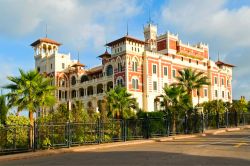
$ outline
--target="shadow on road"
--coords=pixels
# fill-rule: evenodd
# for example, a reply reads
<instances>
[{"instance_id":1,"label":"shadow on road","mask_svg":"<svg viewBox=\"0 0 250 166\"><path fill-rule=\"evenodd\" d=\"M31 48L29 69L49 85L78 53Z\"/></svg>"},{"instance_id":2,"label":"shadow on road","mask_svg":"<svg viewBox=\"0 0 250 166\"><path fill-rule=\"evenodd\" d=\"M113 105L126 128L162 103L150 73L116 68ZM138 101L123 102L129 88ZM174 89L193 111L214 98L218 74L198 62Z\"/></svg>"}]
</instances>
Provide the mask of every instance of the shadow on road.
<instances>
[{"instance_id":1,"label":"shadow on road","mask_svg":"<svg viewBox=\"0 0 250 166\"><path fill-rule=\"evenodd\" d=\"M23 160L19 160L4 162L0 163L0 165L12 165L10 166L17 165L30 165L34 166L37 165L43 166L52 165L73 165L71 166L80 165L84 165L88 166L101 165L110 166L108 165L117 166L131 166L135 165L140 166L161 166L172 165L170 166L177 165L202 165L206 166L217 165L223 166L221 165L237 165L237 166L241 165L250 166L250 160L246 160L233 158L219 157L214 157L198 156L176 153L172 153L152 151L115 151L113 152L87 152L69 153L58 155L49 156Z\"/></svg>"}]
</instances>

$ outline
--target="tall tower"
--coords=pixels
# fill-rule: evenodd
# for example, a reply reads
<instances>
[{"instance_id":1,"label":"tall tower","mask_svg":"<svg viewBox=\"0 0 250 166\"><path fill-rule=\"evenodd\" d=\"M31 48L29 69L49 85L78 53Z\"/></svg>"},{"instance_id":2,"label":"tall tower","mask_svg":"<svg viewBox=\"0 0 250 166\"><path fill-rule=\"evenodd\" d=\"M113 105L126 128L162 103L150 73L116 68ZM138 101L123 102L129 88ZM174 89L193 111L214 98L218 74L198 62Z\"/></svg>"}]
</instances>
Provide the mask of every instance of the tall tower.
<instances>
[{"instance_id":1,"label":"tall tower","mask_svg":"<svg viewBox=\"0 0 250 166\"><path fill-rule=\"evenodd\" d=\"M150 20L149 23L145 26L144 27L144 34L145 42L147 43L145 49L145 50L150 51L156 51L157 49L156 50L157 46L156 48L157 44L156 45L157 34L157 26L152 24L152 23Z\"/></svg>"},{"instance_id":2,"label":"tall tower","mask_svg":"<svg viewBox=\"0 0 250 166\"><path fill-rule=\"evenodd\" d=\"M55 56L58 52L58 49L61 44L57 42L46 37L47 38L41 38L32 43L31 45L34 49L35 66L37 70L41 73L47 73L47 74L51 73L55 71Z\"/></svg>"}]
</instances>

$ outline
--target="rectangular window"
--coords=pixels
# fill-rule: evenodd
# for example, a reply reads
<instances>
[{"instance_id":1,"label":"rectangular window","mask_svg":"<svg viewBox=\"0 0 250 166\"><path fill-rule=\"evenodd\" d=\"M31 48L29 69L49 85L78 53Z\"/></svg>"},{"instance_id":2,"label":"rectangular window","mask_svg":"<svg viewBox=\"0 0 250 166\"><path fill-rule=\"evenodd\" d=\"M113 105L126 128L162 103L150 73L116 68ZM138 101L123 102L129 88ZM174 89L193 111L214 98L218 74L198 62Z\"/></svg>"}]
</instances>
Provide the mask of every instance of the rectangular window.
<instances>
[{"instance_id":1,"label":"rectangular window","mask_svg":"<svg viewBox=\"0 0 250 166\"><path fill-rule=\"evenodd\" d=\"M215 90L215 97L218 97L218 92L219 91Z\"/></svg>"},{"instance_id":2,"label":"rectangular window","mask_svg":"<svg viewBox=\"0 0 250 166\"><path fill-rule=\"evenodd\" d=\"M51 69L53 69L53 65L51 63Z\"/></svg>"},{"instance_id":3,"label":"rectangular window","mask_svg":"<svg viewBox=\"0 0 250 166\"><path fill-rule=\"evenodd\" d=\"M138 83L138 79L136 79L136 89L139 89Z\"/></svg>"},{"instance_id":4,"label":"rectangular window","mask_svg":"<svg viewBox=\"0 0 250 166\"><path fill-rule=\"evenodd\" d=\"M191 63L191 59L189 59L189 63Z\"/></svg>"},{"instance_id":5,"label":"rectangular window","mask_svg":"<svg viewBox=\"0 0 250 166\"><path fill-rule=\"evenodd\" d=\"M153 67L153 74L156 74L157 72L157 65L154 64Z\"/></svg>"},{"instance_id":6,"label":"rectangular window","mask_svg":"<svg viewBox=\"0 0 250 166\"><path fill-rule=\"evenodd\" d=\"M172 55L172 59L175 59L175 55Z\"/></svg>"},{"instance_id":7,"label":"rectangular window","mask_svg":"<svg viewBox=\"0 0 250 166\"><path fill-rule=\"evenodd\" d=\"M217 77L214 77L214 84L217 84Z\"/></svg>"},{"instance_id":8,"label":"rectangular window","mask_svg":"<svg viewBox=\"0 0 250 166\"><path fill-rule=\"evenodd\" d=\"M204 89L204 96L207 97L208 96L208 92L207 89Z\"/></svg>"},{"instance_id":9,"label":"rectangular window","mask_svg":"<svg viewBox=\"0 0 250 166\"><path fill-rule=\"evenodd\" d=\"M227 86L229 86L229 80L227 80Z\"/></svg>"},{"instance_id":10,"label":"rectangular window","mask_svg":"<svg viewBox=\"0 0 250 166\"><path fill-rule=\"evenodd\" d=\"M138 65L136 61L133 61L132 64L132 69L133 71L137 71Z\"/></svg>"},{"instance_id":11,"label":"rectangular window","mask_svg":"<svg viewBox=\"0 0 250 166\"><path fill-rule=\"evenodd\" d=\"M224 98L224 91L222 91L222 98Z\"/></svg>"},{"instance_id":12,"label":"rectangular window","mask_svg":"<svg viewBox=\"0 0 250 166\"><path fill-rule=\"evenodd\" d=\"M164 76L167 76L168 74L168 67L164 67Z\"/></svg>"},{"instance_id":13,"label":"rectangular window","mask_svg":"<svg viewBox=\"0 0 250 166\"><path fill-rule=\"evenodd\" d=\"M155 90L156 92L157 88L157 82L155 80L153 83L153 90Z\"/></svg>"},{"instance_id":14,"label":"rectangular window","mask_svg":"<svg viewBox=\"0 0 250 166\"><path fill-rule=\"evenodd\" d=\"M176 70L172 70L172 77L175 78L176 76Z\"/></svg>"},{"instance_id":15,"label":"rectangular window","mask_svg":"<svg viewBox=\"0 0 250 166\"><path fill-rule=\"evenodd\" d=\"M185 58L181 57L181 61L185 60L183 59Z\"/></svg>"},{"instance_id":16,"label":"rectangular window","mask_svg":"<svg viewBox=\"0 0 250 166\"><path fill-rule=\"evenodd\" d=\"M135 79L132 79L132 88L135 89Z\"/></svg>"},{"instance_id":17,"label":"rectangular window","mask_svg":"<svg viewBox=\"0 0 250 166\"><path fill-rule=\"evenodd\" d=\"M132 79L132 88L136 90L137 88L138 90L138 79Z\"/></svg>"},{"instance_id":18,"label":"rectangular window","mask_svg":"<svg viewBox=\"0 0 250 166\"><path fill-rule=\"evenodd\" d=\"M224 78L221 79L221 84L224 85Z\"/></svg>"},{"instance_id":19,"label":"rectangular window","mask_svg":"<svg viewBox=\"0 0 250 166\"><path fill-rule=\"evenodd\" d=\"M65 68L65 64L63 62L62 64L62 69L64 69Z\"/></svg>"}]
</instances>

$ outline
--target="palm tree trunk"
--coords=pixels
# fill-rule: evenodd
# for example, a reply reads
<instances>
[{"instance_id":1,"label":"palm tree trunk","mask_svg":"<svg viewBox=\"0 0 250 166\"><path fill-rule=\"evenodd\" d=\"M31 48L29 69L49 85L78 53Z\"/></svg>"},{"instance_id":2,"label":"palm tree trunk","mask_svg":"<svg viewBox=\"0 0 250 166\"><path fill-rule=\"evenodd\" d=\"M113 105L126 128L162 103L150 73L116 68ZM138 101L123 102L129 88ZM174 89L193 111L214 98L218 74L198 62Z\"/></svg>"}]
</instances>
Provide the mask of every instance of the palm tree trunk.
<instances>
[{"instance_id":1,"label":"palm tree trunk","mask_svg":"<svg viewBox=\"0 0 250 166\"><path fill-rule=\"evenodd\" d=\"M198 98L198 108L200 104L200 93L198 88L197 92L198 90L197 94Z\"/></svg>"},{"instance_id":2,"label":"palm tree trunk","mask_svg":"<svg viewBox=\"0 0 250 166\"><path fill-rule=\"evenodd\" d=\"M34 134L33 130L34 132L34 124L33 111L29 111L29 118L30 122L29 135L29 140L30 148L34 147L33 146Z\"/></svg>"}]
</instances>

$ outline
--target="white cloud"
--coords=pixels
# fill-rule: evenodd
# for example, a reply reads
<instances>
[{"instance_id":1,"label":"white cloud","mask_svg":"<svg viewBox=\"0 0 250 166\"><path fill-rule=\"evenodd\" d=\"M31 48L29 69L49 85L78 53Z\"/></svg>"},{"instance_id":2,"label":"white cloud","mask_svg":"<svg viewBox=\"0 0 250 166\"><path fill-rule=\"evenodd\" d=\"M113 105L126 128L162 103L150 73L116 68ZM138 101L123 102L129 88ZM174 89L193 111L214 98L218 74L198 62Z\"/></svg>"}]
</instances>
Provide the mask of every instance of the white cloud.
<instances>
[{"instance_id":1,"label":"white cloud","mask_svg":"<svg viewBox=\"0 0 250 166\"><path fill-rule=\"evenodd\" d=\"M131 17L139 13L141 9L137 4L136 0L127 1L119 0L105 0L99 1L91 0L93 1L69 0L24 0L20 1L10 0L2 0L0 3L0 34L9 37L20 37L37 34L40 38L41 35L45 36L45 25L48 24L48 33L49 37L55 38L72 47L75 49L80 49L86 47L89 42L92 45L96 48L104 44L108 34L112 35L112 33L118 29L120 24L124 24L127 18Z\"/></svg>"},{"instance_id":2,"label":"white cloud","mask_svg":"<svg viewBox=\"0 0 250 166\"><path fill-rule=\"evenodd\" d=\"M1 55L0 56L0 72L1 70L0 79L0 88L4 86L10 82L7 80L7 76L9 76L13 75L13 70L15 67L12 62L12 60Z\"/></svg>"},{"instance_id":3,"label":"white cloud","mask_svg":"<svg viewBox=\"0 0 250 166\"><path fill-rule=\"evenodd\" d=\"M239 97L239 96L244 95L249 98L250 96L250 81L249 66L250 56L249 52L250 42L250 31L249 33L250 25L250 6L244 6L228 10L227 5L231 1L223 0L188 0L190 1L182 0L171 0L163 6L161 12L161 20L165 27L170 25L182 33L183 37L196 39L199 38L209 43L210 47L210 56L214 58L219 50L223 56L221 57L228 62L235 64L237 66L234 70L233 94L235 99Z\"/></svg>"},{"instance_id":4,"label":"white cloud","mask_svg":"<svg viewBox=\"0 0 250 166\"><path fill-rule=\"evenodd\" d=\"M167 7L163 7L162 13L162 17L163 21L177 26L183 31L192 35L195 34L195 35L199 34L200 35L208 40L214 40L223 41L223 46L228 48L234 46L234 47L241 46L250 46L250 33L248 33L250 26L250 19L246 19L250 17L250 7L244 6L237 9L230 10L224 7L228 1L224 0L201 0L203 1L195 0L191 0L187 1L183 0L179 0L175 1L170 1Z\"/></svg>"}]
</instances>

